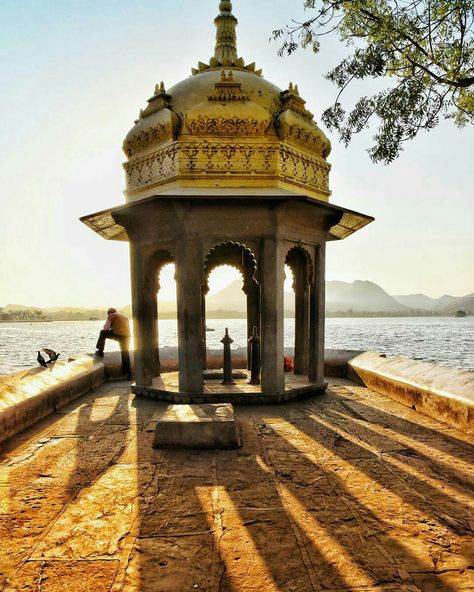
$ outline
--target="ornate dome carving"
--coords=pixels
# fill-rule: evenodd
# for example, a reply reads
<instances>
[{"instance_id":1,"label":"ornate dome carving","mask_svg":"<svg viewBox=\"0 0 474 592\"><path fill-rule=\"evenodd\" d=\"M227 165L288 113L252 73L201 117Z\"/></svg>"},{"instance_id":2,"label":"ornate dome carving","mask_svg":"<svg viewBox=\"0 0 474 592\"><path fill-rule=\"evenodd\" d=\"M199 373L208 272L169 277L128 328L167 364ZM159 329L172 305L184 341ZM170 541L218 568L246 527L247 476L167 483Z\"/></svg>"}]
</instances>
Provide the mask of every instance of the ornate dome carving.
<instances>
[{"instance_id":1,"label":"ornate dome carving","mask_svg":"<svg viewBox=\"0 0 474 592\"><path fill-rule=\"evenodd\" d=\"M313 120L313 116L307 109L297 87L292 84L284 91L264 79L254 63L246 65L237 53L235 29L238 21L232 13L232 3L227 0L219 2L220 14L214 19L217 28L215 53L208 63L199 62L198 67L192 69L192 76L166 91L163 83L157 86L153 95L125 139L123 148L128 160L124 166L127 176L126 197L130 201L158 193L182 191L192 193L206 190L229 189L242 192L290 192L308 195L327 200L329 195L328 178L330 165L325 161L331 150L329 140Z\"/></svg>"},{"instance_id":2,"label":"ornate dome carving","mask_svg":"<svg viewBox=\"0 0 474 592\"><path fill-rule=\"evenodd\" d=\"M242 83L235 80L231 69L227 74L223 69L219 82L214 83L215 91L208 96L206 100L191 107L186 112L185 118L186 128L192 136L228 136L232 137L249 136L260 136L265 134L272 122L272 114L269 110L250 100L249 94L241 92Z\"/></svg>"}]
</instances>

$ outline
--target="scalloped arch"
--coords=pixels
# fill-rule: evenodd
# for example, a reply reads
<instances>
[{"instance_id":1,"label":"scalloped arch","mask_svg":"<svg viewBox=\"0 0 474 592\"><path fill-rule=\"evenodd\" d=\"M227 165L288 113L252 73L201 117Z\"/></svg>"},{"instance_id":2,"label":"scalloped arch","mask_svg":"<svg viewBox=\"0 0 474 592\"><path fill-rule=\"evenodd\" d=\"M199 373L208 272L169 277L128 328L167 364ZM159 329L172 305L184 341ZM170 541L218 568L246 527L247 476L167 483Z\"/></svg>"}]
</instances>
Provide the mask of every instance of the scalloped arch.
<instances>
[{"instance_id":1,"label":"scalloped arch","mask_svg":"<svg viewBox=\"0 0 474 592\"><path fill-rule=\"evenodd\" d=\"M243 289L245 293L252 283L257 283L255 277L257 269L257 261L255 256L251 250L243 244L232 241L227 241L214 246L209 252L204 262L204 287L206 292L209 290L208 281L210 273L216 268L222 265L228 265L238 270L242 274L244 284Z\"/></svg>"},{"instance_id":2,"label":"scalloped arch","mask_svg":"<svg viewBox=\"0 0 474 592\"><path fill-rule=\"evenodd\" d=\"M314 270L312 258L309 252L302 246L298 245L291 248L288 252L285 259L285 263L291 270L295 279L296 275L296 271L302 267L304 271L304 276L306 280L305 285L311 284L313 277L313 270Z\"/></svg>"},{"instance_id":3,"label":"scalloped arch","mask_svg":"<svg viewBox=\"0 0 474 592\"><path fill-rule=\"evenodd\" d=\"M160 289L160 281L159 281L161 269L166 265L171 263L175 263L174 257L170 250L166 249L159 249L149 256L147 263L147 268L149 276L155 280L155 286L157 293Z\"/></svg>"}]
</instances>

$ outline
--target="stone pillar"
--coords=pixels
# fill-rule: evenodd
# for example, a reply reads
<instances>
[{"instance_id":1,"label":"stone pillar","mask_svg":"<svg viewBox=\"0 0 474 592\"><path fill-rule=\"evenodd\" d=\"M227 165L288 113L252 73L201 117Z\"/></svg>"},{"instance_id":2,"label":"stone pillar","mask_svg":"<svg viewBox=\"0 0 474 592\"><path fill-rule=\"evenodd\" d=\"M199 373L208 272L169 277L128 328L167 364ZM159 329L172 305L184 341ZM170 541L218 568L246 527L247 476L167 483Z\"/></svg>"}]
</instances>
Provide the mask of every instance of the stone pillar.
<instances>
[{"instance_id":1,"label":"stone pillar","mask_svg":"<svg viewBox=\"0 0 474 592\"><path fill-rule=\"evenodd\" d=\"M246 292L247 302L247 367L250 371L251 367L251 345L249 341L253 334L253 328L257 327L257 333L260 334L260 287L256 282L252 282L247 288Z\"/></svg>"},{"instance_id":2,"label":"stone pillar","mask_svg":"<svg viewBox=\"0 0 474 592\"><path fill-rule=\"evenodd\" d=\"M294 276L295 304L295 339L294 370L295 374L308 374L309 352L309 287L307 280L305 266L301 261L297 268L293 270Z\"/></svg>"},{"instance_id":3,"label":"stone pillar","mask_svg":"<svg viewBox=\"0 0 474 592\"><path fill-rule=\"evenodd\" d=\"M150 276L146 261L146 254L143 247L133 242L130 242L131 279L132 291L132 305L134 324L135 356L135 372L137 385L148 386L152 385L156 371L157 357L157 303L155 278Z\"/></svg>"},{"instance_id":4,"label":"stone pillar","mask_svg":"<svg viewBox=\"0 0 474 592\"><path fill-rule=\"evenodd\" d=\"M261 258L262 281L261 286L261 359L262 363L261 376L262 393L272 395L283 393L285 388L284 365L283 366L284 350L283 342L284 334L284 259L282 247L277 239L267 237L263 242L263 252Z\"/></svg>"},{"instance_id":5,"label":"stone pillar","mask_svg":"<svg viewBox=\"0 0 474 592\"><path fill-rule=\"evenodd\" d=\"M310 292L310 341L309 364L309 379L319 384L324 382L324 347L325 325L325 251L326 245L323 243L316 247L315 267Z\"/></svg>"},{"instance_id":6,"label":"stone pillar","mask_svg":"<svg viewBox=\"0 0 474 592\"><path fill-rule=\"evenodd\" d=\"M202 393L203 387L203 377L202 368L203 364L202 337L202 310L201 295L202 273L201 247L199 239L187 239L180 242L176 263L177 293L178 330L179 387L180 391L193 394Z\"/></svg>"},{"instance_id":7,"label":"stone pillar","mask_svg":"<svg viewBox=\"0 0 474 592\"><path fill-rule=\"evenodd\" d=\"M202 366L205 371L207 367L207 353L206 349L207 345L206 322L206 296L207 290L203 284L201 287L201 328L202 350Z\"/></svg>"},{"instance_id":8,"label":"stone pillar","mask_svg":"<svg viewBox=\"0 0 474 592\"><path fill-rule=\"evenodd\" d=\"M158 299L157 286L152 291L150 295L151 302L150 305L153 309L153 321L152 332L153 330L152 340L154 345L153 364L154 372L154 376L160 376L161 372L160 358L159 351L159 337L158 314Z\"/></svg>"}]
</instances>

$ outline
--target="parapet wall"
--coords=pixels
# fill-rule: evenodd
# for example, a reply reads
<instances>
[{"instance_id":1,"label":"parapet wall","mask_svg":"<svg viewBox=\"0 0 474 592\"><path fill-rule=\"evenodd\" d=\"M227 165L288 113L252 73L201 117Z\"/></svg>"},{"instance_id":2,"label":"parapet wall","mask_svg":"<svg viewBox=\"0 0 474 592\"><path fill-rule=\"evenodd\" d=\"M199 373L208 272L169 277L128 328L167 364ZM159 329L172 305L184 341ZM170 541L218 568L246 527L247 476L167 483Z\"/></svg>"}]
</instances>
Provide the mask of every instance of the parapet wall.
<instances>
[{"instance_id":1,"label":"parapet wall","mask_svg":"<svg viewBox=\"0 0 474 592\"><path fill-rule=\"evenodd\" d=\"M71 401L92 390L105 381L105 365L87 356L81 356L68 363L57 363L45 370L38 369L3 378L0 387L0 442L1 442L31 426L36 422L64 406Z\"/></svg>"},{"instance_id":2,"label":"parapet wall","mask_svg":"<svg viewBox=\"0 0 474 592\"><path fill-rule=\"evenodd\" d=\"M404 357L385 357L382 353L366 352L352 358L348 363L347 376L351 379L434 418L470 432L474 431L474 372L448 368L431 363L417 361Z\"/></svg>"}]
</instances>

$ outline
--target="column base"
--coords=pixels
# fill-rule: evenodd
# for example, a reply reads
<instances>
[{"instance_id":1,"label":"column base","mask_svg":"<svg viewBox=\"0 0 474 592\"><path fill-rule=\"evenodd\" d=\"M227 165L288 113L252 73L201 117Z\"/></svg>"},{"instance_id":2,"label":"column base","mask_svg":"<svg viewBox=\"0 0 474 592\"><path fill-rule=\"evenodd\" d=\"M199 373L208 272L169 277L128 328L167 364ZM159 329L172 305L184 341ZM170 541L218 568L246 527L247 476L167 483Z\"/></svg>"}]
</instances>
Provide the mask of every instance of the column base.
<instances>
[{"instance_id":1,"label":"column base","mask_svg":"<svg viewBox=\"0 0 474 592\"><path fill-rule=\"evenodd\" d=\"M328 386L326 382L317 382L311 381L305 376L290 374L285 374L285 392L275 394L262 391L261 385L250 384L250 373L245 370L238 370L245 378L236 379L234 385L223 385L218 378L214 379L205 378L203 393L196 394L179 391L178 372L165 373L155 379L151 386L136 384L132 384L132 392L139 396L163 401L186 404L221 403L229 403L240 405L283 403L289 401L311 397L323 393Z\"/></svg>"}]
</instances>

